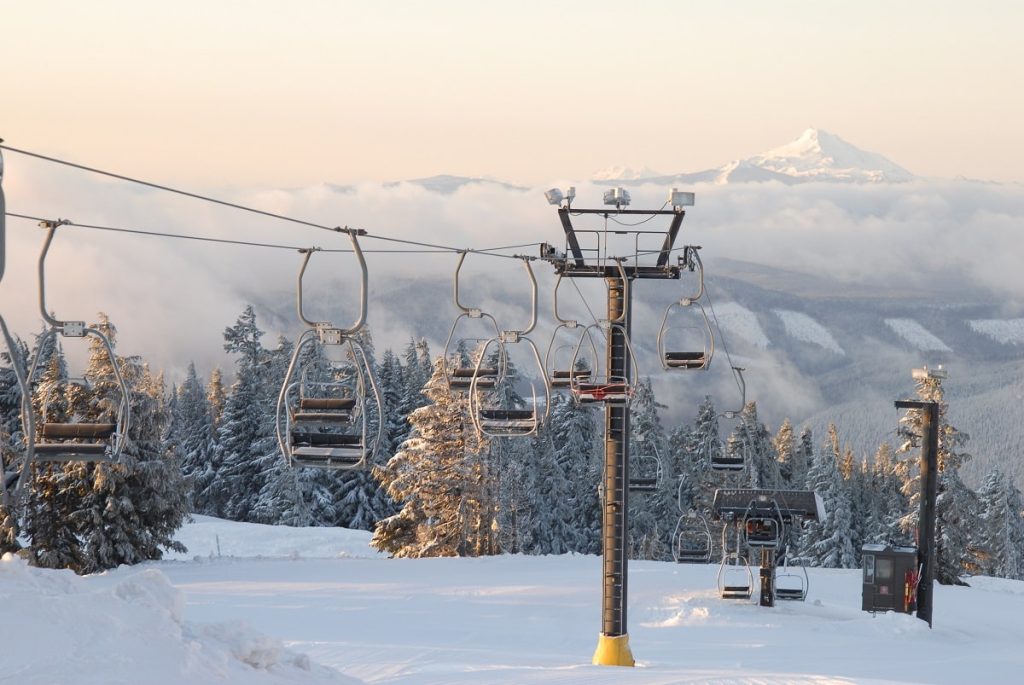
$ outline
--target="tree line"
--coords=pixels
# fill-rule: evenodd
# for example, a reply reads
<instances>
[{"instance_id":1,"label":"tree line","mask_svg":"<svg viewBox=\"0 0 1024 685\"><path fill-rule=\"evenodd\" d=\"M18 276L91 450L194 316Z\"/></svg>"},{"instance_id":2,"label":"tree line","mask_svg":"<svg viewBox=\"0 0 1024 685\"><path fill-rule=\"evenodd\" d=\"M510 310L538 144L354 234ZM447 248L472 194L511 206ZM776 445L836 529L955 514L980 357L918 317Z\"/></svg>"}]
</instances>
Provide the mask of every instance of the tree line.
<instances>
[{"instance_id":1,"label":"tree line","mask_svg":"<svg viewBox=\"0 0 1024 685\"><path fill-rule=\"evenodd\" d=\"M535 436L485 439L473 428L467 396L448 389L441 358L433 358L426 342L413 340L398 354L388 349L377 359L369 329L359 334L383 398L381 412L370 410L371 435L381 426L383 439L372 469L346 472L288 467L275 438L275 407L293 346L283 337L267 347L251 305L224 332L224 349L234 357L234 381L227 388L220 370L202 379L191 364L181 384L170 388L137 357L116 357L131 390L132 424L125 453L119 463L38 464L30 482L18 538L12 512L0 511L0 551L19 550L38 566L71 568L84 573L160 557L163 550L178 548L172 536L190 512L265 524L348 527L373 531L371 545L397 557L508 554L600 554L602 437L603 423L599 408L574 403L567 394L554 393L547 422ZM631 493L629 545L632 558L669 560L678 518L691 509L710 519L711 498L719 486L815 490L823 498L829 516L796 530L787 557L813 566L856 567L863 543L912 542L920 490L913 436L920 431L920 418L911 413L903 424L909 439L894 447L883 443L872 457L854 455L833 425L821 439L785 420L774 434L758 418L756 403L749 403L735 420L721 417L707 397L692 422L665 428L650 381L642 380L634 391L630 445L633 474L658 477L654 491ZM937 542L939 580L948 584L973 573L1024 579L1024 497L997 469L974 491L960 479L959 470L969 459L967 434L948 424L940 380L920 380L917 394L940 402L940 449ZM83 379L69 379L60 344L41 352L41 370L32 381L33 407L46 421L109 419L117 389L108 356L94 345ZM18 412L20 397L12 369L0 366L0 442L8 465L23 438ZM524 382L513 364L487 400L496 407L519 408L527 405L516 389ZM343 373L318 347L299 361L306 377L329 380ZM711 467L721 453L742 458L743 469L724 472ZM709 520L718 553L721 527ZM99 326L113 336L115 327L102 317ZM464 365L476 351L459 349ZM28 344L16 352L28 358Z\"/></svg>"}]
</instances>

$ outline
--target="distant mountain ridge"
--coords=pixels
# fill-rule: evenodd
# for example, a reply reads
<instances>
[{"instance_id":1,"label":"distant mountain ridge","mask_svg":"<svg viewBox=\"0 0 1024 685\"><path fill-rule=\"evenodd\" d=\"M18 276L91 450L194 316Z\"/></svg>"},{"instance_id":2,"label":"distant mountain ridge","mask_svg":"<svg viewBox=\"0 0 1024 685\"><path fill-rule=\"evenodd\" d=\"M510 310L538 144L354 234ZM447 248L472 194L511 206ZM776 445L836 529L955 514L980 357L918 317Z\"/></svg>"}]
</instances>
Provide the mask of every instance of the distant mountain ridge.
<instances>
[{"instance_id":1,"label":"distant mountain ridge","mask_svg":"<svg viewBox=\"0 0 1024 685\"><path fill-rule=\"evenodd\" d=\"M766 152L701 171L665 175L612 177L606 170L594 175L592 180L599 183L645 184L680 184L711 183L718 184L775 181L787 184L810 182L874 183L904 182L914 180L916 176L880 154L862 150L836 135L820 129L808 128L795 140Z\"/></svg>"},{"instance_id":2,"label":"distant mountain ridge","mask_svg":"<svg viewBox=\"0 0 1024 685\"><path fill-rule=\"evenodd\" d=\"M918 177L881 154L860 149L836 135L821 129L809 128L793 141L759 154L700 171L661 174L647 167L633 168L616 165L594 172L589 180L600 185L688 185L708 183L721 185L739 183L775 182L788 185L811 182L852 183L870 184L908 182ZM499 187L510 190L527 191L527 187L489 178L441 174L429 177L388 182L383 185L390 188L409 183L443 195L450 195L465 187L477 185Z\"/></svg>"}]
</instances>

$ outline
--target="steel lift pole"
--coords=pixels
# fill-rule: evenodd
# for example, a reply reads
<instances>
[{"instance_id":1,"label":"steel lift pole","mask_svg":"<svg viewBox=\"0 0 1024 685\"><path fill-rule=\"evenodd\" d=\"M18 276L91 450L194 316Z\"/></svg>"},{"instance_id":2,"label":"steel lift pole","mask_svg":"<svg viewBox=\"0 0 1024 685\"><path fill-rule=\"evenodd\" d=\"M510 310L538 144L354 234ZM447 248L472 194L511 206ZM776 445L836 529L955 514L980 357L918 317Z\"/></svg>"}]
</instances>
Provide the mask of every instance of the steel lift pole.
<instances>
[{"instance_id":1,"label":"steel lift pole","mask_svg":"<svg viewBox=\"0 0 1024 685\"><path fill-rule=\"evenodd\" d=\"M602 630L593 660L594 664L631 666L635 663L629 646L627 630L627 602L628 560L626 546L628 531L628 494L630 411L627 403L607 403L605 409L605 445L603 483L602 541L603 557ZM610 326L606 360L607 368L606 378L630 378L630 358L626 340L630 333L631 289L623 276L608 276L606 280L608 287L608 321L620 321L619 326Z\"/></svg>"},{"instance_id":2,"label":"steel lift pole","mask_svg":"<svg viewBox=\"0 0 1024 685\"><path fill-rule=\"evenodd\" d=\"M917 595L917 617L932 626L933 590L936 561L935 531L937 494L938 456L939 408L937 401L899 400L895 404L898 409L915 409L921 411L922 425L922 451L920 461L921 499L919 514L918 562L921 569Z\"/></svg>"}]
</instances>

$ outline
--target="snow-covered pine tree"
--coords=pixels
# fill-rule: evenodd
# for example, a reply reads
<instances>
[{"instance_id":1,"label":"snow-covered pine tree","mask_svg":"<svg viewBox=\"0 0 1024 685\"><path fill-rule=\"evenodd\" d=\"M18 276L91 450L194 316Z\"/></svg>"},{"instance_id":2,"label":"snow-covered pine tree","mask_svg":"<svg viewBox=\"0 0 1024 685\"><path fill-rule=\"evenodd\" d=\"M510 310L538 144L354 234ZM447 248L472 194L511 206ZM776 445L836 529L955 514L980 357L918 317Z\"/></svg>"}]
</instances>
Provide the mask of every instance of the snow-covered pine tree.
<instances>
[{"instance_id":1,"label":"snow-covered pine tree","mask_svg":"<svg viewBox=\"0 0 1024 685\"><path fill-rule=\"evenodd\" d=\"M226 401L226 395L223 384L222 374L219 368L215 368L212 372L206 389L207 395L207 400L210 410L214 439L216 439L216 435L220 425L222 415Z\"/></svg>"},{"instance_id":2,"label":"snow-covered pine tree","mask_svg":"<svg viewBox=\"0 0 1024 685\"><path fill-rule=\"evenodd\" d=\"M154 379L138 357L114 359L129 387L132 423L118 464L90 463L66 464L59 470L51 466L37 482L39 494L32 503L31 531L34 561L42 566L68 566L81 574L161 557L163 549L185 550L172 537L187 515L186 489L175 454L161 441L165 421L162 383ZM67 412L87 421L111 421L121 389L105 347L98 340L90 339L90 357L85 376L89 387L73 384L67 389ZM103 314L97 327L113 341L117 333ZM58 523L40 521L44 516L56 516ZM65 527L54 540L52 526Z\"/></svg>"},{"instance_id":3,"label":"snow-covered pine tree","mask_svg":"<svg viewBox=\"0 0 1024 685\"><path fill-rule=\"evenodd\" d=\"M804 427L801 431L799 439L794 451L791 469L792 473L792 484L798 489L806 486L807 476L808 471L813 461L814 456L813 435L812 431L810 427Z\"/></svg>"},{"instance_id":4,"label":"snow-covered pine tree","mask_svg":"<svg viewBox=\"0 0 1024 685\"><path fill-rule=\"evenodd\" d=\"M634 558L657 560L671 559L671 536L676 519L676 493L678 481L671 474L665 473L665 459L668 453L667 440L657 409L665 407L657 402L650 379L645 377L636 386L634 398L630 406L631 419L630 442L631 477L653 477L659 467L662 471L662 478L655 493L630 493L630 535L632 554Z\"/></svg>"},{"instance_id":5,"label":"snow-covered pine tree","mask_svg":"<svg viewBox=\"0 0 1024 685\"><path fill-rule=\"evenodd\" d=\"M565 541L567 548L572 551L584 554L601 554L601 512L599 494L603 461L598 430L598 417L592 407L575 403L563 395L557 395L551 413L551 435L556 463L565 475L570 487L571 496L551 503L557 509L550 515L556 519L570 522L569 528L573 531L573 537Z\"/></svg>"},{"instance_id":6,"label":"snow-covered pine tree","mask_svg":"<svg viewBox=\"0 0 1024 685\"><path fill-rule=\"evenodd\" d=\"M187 371L186 378L176 390L168 439L177 453L182 472L190 490L190 510L196 512L195 486L197 478L207 471L211 454L213 450L213 420L209 401L204 388L197 375L194 363L190 363Z\"/></svg>"},{"instance_id":7,"label":"snow-covered pine tree","mask_svg":"<svg viewBox=\"0 0 1024 685\"><path fill-rule=\"evenodd\" d=\"M990 472L978 494L982 511L982 533L976 538L983 552L980 572L992 576L1024 580L1024 498L1018 488L995 466Z\"/></svg>"},{"instance_id":8,"label":"snow-covered pine tree","mask_svg":"<svg viewBox=\"0 0 1024 685\"><path fill-rule=\"evenodd\" d=\"M794 466L795 438L790 420L785 418L773 441L778 463L781 482L780 487L793 488L794 478Z\"/></svg>"},{"instance_id":9,"label":"snow-covered pine tree","mask_svg":"<svg viewBox=\"0 0 1024 685\"><path fill-rule=\"evenodd\" d=\"M808 565L839 568L854 568L857 563L856 553L852 543L849 495L844 486L839 469L840 454L838 436L835 426L830 424L829 437L816 456L808 473L807 486L822 498L826 513L824 520L809 523L803 536L799 555Z\"/></svg>"},{"instance_id":10,"label":"snow-covered pine tree","mask_svg":"<svg viewBox=\"0 0 1024 685\"><path fill-rule=\"evenodd\" d=\"M740 415L740 422L727 441L727 449L730 455L744 454L750 487L768 489L778 488L781 484L780 472L771 435L764 424L758 420L756 402L748 402Z\"/></svg>"},{"instance_id":11,"label":"snow-covered pine tree","mask_svg":"<svg viewBox=\"0 0 1024 685\"><path fill-rule=\"evenodd\" d=\"M383 355L379 371L379 380L385 414L384 427L384 443L381 449L385 459L390 457L395 452L398 445L405 437L408 431L408 425L401 411L404 400L405 383L404 370L398 358L391 349L386 349Z\"/></svg>"},{"instance_id":12,"label":"snow-covered pine tree","mask_svg":"<svg viewBox=\"0 0 1024 685\"><path fill-rule=\"evenodd\" d=\"M481 484L487 476L480 454L487 446L478 442L474 431L467 429L466 401L464 397L452 394L446 384L439 358L423 392L431 403L417 409L411 414L412 434L385 466L376 469L378 479L401 508L398 513L377 523L371 543L376 548L398 557L461 556L497 552L493 522L484 520L495 507L494 502L483 502Z\"/></svg>"},{"instance_id":13,"label":"snow-covered pine tree","mask_svg":"<svg viewBox=\"0 0 1024 685\"><path fill-rule=\"evenodd\" d=\"M31 540L32 563L45 568L69 568L85 566L78 539L68 521L70 514L76 510L86 483L86 465L74 464L64 467L54 464L36 466L28 495L23 533ZM65 392L68 374L63 352L59 344L55 342L38 353L40 358L37 371L33 379L35 383L32 400L34 413L41 422L63 422L69 420L71 413ZM41 335L35 339L35 349L39 348Z\"/></svg>"},{"instance_id":14,"label":"snow-covered pine tree","mask_svg":"<svg viewBox=\"0 0 1024 685\"><path fill-rule=\"evenodd\" d=\"M265 452L267 409L265 399L269 393L264 364L268 356L260 341L264 333L257 325L253 305L247 305L233 326L224 330L225 351L236 354L237 375L225 403L217 433L217 445L211 465L216 469L207 489L199 494L208 511L219 517L242 521L250 520L250 511L263 486L258 460Z\"/></svg>"},{"instance_id":15,"label":"snow-covered pine tree","mask_svg":"<svg viewBox=\"0 0 1024 685\"><path fill-rule=\"evenodd\" d=\"M864 511L864 543L882 544L892 541L903 541L901 532L893 526L892 513L906 511L906 499L900 491L900 480L895 476L892 447L884 441L879 447L869 468L867 488L869 494Z\"/></svg>"}]
</instances>

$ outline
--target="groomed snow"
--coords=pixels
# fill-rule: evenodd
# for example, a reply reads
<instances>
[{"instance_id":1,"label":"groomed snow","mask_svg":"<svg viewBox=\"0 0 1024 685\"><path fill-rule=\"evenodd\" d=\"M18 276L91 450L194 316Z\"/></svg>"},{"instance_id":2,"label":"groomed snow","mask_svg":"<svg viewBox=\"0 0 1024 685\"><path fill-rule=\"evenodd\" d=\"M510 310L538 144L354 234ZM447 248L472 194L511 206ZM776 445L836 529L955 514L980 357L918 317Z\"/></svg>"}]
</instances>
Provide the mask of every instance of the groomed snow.
<instances>
[{"instance_id":1,"label":"groomed snow","mask_svg":"<svg viewBox=\"0 0 1024 685\"><path fill-rule=\"evenodd\" d=\"M933 630L912 616L889 614L873 616L860 611L860 572L811 568L809 601L761 608L753 601L719 600L715 588L717 566L632 561L629 568L629 635L637 669L590 666L600 627L600 558L577 556L388 560L364 548L370 535L360 531L261 527L199 517L180 531L179 539L199 545L191 556L79 578L67 572L33 569L10 555L0 562L0 600L5 608L0 637L4 650L2 677L19 684L314 683L556 685L632 683L640 685L785 683L1014 683L1024 671L1024 621L1024 583L990 578L972 578L972 588L937 586ZM211 533L225 549L246 549L244 556L208 556Z\"/></svg>"},{"instance_id":2,"label":"groomed snow","mask_svg":"<svg viewBox=\"0 0 1024 685\"><path fill-rule=\"evenodd\" d=\"M917 320L900 318L885 319L885 323L906 342L916 349L923 351L935 351L948 352L953 351L945 343L925 328Z\"/></svg>"},{"instance_id":3,"label":"groomed snow","mask_svg":"<svg viewBox=\"0 0 1024 685\"><path fill-rule=\"evenodd\" d=\"M759 349L764 350L770 345L770 341L758 322L755 313L735 302L730 302L716 308L716 313L719 324L725 329L725 335L737 335L748 343Z\"/></svg>"},{"instance_id":4,"label":"groomed snow","mask_svg":"<svg viewBox=\"0 0 1024 685\"><path fill-rule=\"evenodd\" d=\"M844 351L829 331L817 321L808 315L803 313L790 310L774 309L774 313L780 318L788 335L796 340L812 344L839 355L845 355Z\"/></svg>"},{"instance_id":5,"label":"groomed snow","mask_svg":"<svg viewBox=\"0 0 1024 685\"><path fill-rule=\"evenodd\" d=\"M1011 319L1005 320L993 319L969 320L968 325L975 331L988 336L1000 343L1018 345L1024 345L1024 319Z\"/></svg>"}]
</instances>

